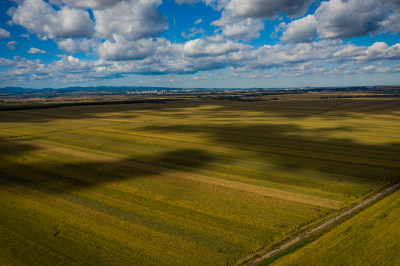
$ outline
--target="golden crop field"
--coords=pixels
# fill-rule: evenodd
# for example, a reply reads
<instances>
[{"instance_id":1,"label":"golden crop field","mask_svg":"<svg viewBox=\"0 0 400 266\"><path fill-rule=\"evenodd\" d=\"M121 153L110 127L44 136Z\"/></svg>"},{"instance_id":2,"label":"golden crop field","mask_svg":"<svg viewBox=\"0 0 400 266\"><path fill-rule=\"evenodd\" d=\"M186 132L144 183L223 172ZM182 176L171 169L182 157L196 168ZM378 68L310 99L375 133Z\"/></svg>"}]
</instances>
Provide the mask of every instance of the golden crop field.
<instances>
[{"instance_id":1,"label":"golden crop field","mask_svg":"<svg viewBox=\"0 0 400 266\"><path fill-rule=\"evenodd\" d=\"M296 232L301 228L333 212L338 211L375 189L400 175L400 106L398 101L389 98L375 99L325 99L292 95L286 95L275 101L246 102L218 100L187 100L153 104L146 103L119 105L77 106L0 112L0 264L12 265L111 264L223 265L236 263L253 252L271 245Z\"/></svg>"},{"instance_id":2,"label":"golden crop field","mask_svg":"<svg viewBox=\"0 0 400 266\"><path fill-rule=\"evenodd\" d=\"M328 233L316 241L308 245L296 252L277 261L272 265L377 265L400 265L400 229L399 225L400 217L400 190L391 195L367 209Z\"/></svg>"}]
</instances>

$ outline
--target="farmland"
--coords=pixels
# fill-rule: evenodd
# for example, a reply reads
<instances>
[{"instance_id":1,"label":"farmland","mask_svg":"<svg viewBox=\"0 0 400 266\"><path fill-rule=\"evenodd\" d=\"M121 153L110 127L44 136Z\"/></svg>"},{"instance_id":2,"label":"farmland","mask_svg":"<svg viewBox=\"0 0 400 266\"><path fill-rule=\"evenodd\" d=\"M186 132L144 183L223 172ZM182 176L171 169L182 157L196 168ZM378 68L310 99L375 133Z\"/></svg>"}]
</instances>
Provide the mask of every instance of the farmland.
<instances>
[{"instance_id":1,"label":"farmland","mask_svg":"<svg viewBox=\"0 0 400 266\"><path fill-rule=\"evenodd\" d=\"M270 246L320 218L338 211L400 175L400 125L399 120L400 106L394 98L322 99L321 95L294 94L278 96L276 100L246 102L210 99L187 99L162 103L141 103L116 105L70 106L42 109L2 111L0 117L0 264L161 264L234 264L255 251Z\"/></svg>"},{"instance_id":2,"label":"farmland","mask_svg":"<svg viewBox=\"0 0 400 266\"><path fill-rule=\"evenodd\" d=\"M341 225L314 242L296 252L277 261L274 265L311 265L315 264L332 265L398 265L400 261L398 254L400 253L400 232L398 222L400 219L400 191L397 192L384 199Z\"/></svg>"}]
</instances>

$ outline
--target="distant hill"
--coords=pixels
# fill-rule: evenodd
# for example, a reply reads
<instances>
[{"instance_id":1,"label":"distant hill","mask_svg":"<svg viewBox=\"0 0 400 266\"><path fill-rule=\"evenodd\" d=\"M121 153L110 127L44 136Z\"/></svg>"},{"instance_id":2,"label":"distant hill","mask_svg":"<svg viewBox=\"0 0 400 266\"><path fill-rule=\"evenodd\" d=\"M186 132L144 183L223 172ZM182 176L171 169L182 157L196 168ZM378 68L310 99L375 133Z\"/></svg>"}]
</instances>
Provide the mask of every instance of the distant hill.
<instances>
[{"instance_id":1,"label":"distant hill","mask_svg":"<svg viewBox=\"0 0 400 266\"><path fill-rule=\"evenodd\" d=\"M0 88L0 93L19 93L30 92L35 91L35 89L29 88L13 87L6 87L4 88Z\"/></svg>"}]
</instances>

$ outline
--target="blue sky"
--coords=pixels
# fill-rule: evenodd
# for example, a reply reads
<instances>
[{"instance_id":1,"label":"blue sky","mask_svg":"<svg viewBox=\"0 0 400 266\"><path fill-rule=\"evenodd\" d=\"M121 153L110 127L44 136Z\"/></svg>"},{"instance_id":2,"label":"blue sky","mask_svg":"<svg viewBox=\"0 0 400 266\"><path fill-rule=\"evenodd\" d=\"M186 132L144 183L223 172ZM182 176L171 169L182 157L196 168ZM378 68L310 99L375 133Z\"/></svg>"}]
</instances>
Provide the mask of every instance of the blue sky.
<instances>
[{"instance_id":1,"label":"blue sky","mask_svg":"<svg viewBox=\"0 0 400 266\"><path fill-rule=\"evenodd\" d=\"M119 86L215 87L267 87L340 86L373 85L400 85L400 2L395 0L222 0L4 0L0 1L0 87L17 86L37 88L50 87L114 85Z\"/></svg>"}]
</instances>

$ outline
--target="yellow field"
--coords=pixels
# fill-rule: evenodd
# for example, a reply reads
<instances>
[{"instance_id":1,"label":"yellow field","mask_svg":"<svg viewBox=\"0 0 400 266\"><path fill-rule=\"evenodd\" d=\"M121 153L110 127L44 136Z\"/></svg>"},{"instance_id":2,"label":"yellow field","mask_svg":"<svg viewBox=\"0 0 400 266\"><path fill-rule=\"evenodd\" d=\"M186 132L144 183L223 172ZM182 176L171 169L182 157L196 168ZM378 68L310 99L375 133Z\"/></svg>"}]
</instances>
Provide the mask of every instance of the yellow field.
<instances>
[{"instance_id":1,"label":"yellow field","mask_svg":"<svg viewBox=\"0 0 400 266\"><path fill-rule=\"evenodd\" d=\"M260 248L271 245L312 222L344 207L383 184L400 175L400 145L400 104L392 99L312 99L294 95L280 97L280 101L246 102L220 101L179 101L162 104L142 104L82 106L0 112L0 264L123 264L208 264L219 265L235 263Z\"/></svg>"},{"instance_id":2,"label":"yellow field","mask_svg":"<svg viewBox=\"0 0 400 266\"><path fill-rule=\"evenodd\" d=\"M399 225L400 217L400 191L396 192L342 224L319 239L294 253L286 256L272 264L274 265L400 265L400 229Z\"/></svg>"}]
</instances>

